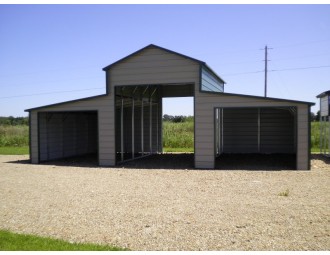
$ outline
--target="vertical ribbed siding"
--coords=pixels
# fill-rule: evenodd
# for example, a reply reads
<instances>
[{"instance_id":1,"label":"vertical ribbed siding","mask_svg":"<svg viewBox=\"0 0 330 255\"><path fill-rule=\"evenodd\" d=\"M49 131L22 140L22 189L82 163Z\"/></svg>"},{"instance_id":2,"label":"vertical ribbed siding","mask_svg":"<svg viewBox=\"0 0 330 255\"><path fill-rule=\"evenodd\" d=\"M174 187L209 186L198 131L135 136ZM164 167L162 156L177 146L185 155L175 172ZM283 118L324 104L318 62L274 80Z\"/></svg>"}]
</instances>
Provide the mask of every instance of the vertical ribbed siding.
<instances>
[{"instance_id":1,"label":"vertical ribbed siding","mask_svg":"<svg viewBox=\"0 0 330 255\"><path fill-rule=\"evenodd\" d=\"M295 112L290 111L290 109L263 108L262 108L260 110L260 153L295 153L296 146L295 141L295 134L296 133L295 126Z\"/></svg>"},{"instance_id":2,"label":"vertical ribbed siding","mask_svg":"<svg viewBox=\"0 0 330 255\"><path fill-rule=\"evenodd\" d=\"M258 108L236 108L234 109L223 109L223 128L224 126L223 135L223 142L224 140L223 149L224 153L258 153Z\"/></svg>"},{"instance_id":3,"label":"vertical ribbed siding","mask_svg":"<svg viewBox=\"0 0 330 255\"><path fill-rule=\"evenodd\" d=\"M39 147L40 161L44 161L82 155L97 152L97 112L43 112L39 114L39 133L40 145Z\"/></svg>"}]
</instances>

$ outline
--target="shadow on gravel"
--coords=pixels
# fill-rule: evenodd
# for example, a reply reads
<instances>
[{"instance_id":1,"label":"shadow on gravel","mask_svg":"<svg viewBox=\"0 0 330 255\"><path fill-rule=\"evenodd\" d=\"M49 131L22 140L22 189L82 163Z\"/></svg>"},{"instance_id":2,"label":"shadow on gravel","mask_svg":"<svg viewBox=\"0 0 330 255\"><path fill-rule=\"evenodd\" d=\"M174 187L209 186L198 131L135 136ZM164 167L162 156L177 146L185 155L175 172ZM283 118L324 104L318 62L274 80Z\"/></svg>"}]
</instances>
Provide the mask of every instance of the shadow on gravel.
<instances>
[{"instance_id":1,"label":"shadow on gravel","mask_svg":"<svg viewBox=\"0 0 330 255\"><path fill-rule=\"evenodd\" d=\"M314 160L320 160L327 164L330 164L330 157L325 156L321 154L319 154L313 153L315 154L311 154L311 159Z\"/></svg>"},{"instance_id":2,"label":"shadow on gravel","mask_svg":"<svg viewBox=\"0 0 330 255\"><path fill-rule=\"evenodd\" d=\"M215 170L236 170L259 171L295 170L296 160L296 156L291 154L273 154L269 155L261 154L223 154L215 159ZM194 153L166 153L164 154L157 154L134 160L121 163L114 167L101 167L104 168L145 169L162 169L185 170L202 170L194 168ZM43 162L39 165L49 165L71 167L78 167L101 168L98 164L98 159L96 154L87 155ZM319 154L312 154L312 159L319 159L324 161L325 163L330 164L330 159ZM25 164L30 164L30 160L20 160L16 161L10 161L6 163Z\"/></svg>"},{"instance_id":3,"label":"shadow on gravel","mask_svg":"<svg viewBox=\"0 0 330 255\"><path fill-rule=\"evenodd\" d=\"M46 162L42 162L37 165L52 165L56 166L77 167L99 167L98 165L98 161L97 154L90 154L86 155L73 157L70 157L62 159L48 161ZM29 158L28 160L25 160L9 161L5 163L25 164L31 164Z\"/></svg>"},{"instance_id":4,"label":"shadow on gravel","mask_svg":"<svg viewBox=\"0 0 330 255\"><path fill-rule=\"evenodd\" d=\"M146 157L125 162L118 164L118 168L151 169L166 169L185 170L189 169L190 170L194 170L194 153L183 153L173 154L167 153L165 154L159 154L151 155Z\"/></svg>"},{"instance_id":5,"label":"shadow on gravel","mask_svg":"<svg viewBox=\"0 0 330 255\"><path fill-rule=\"evenodd\" d=\"M216 160L215 164L217 170L237 170L260 171L268 171L291 170L296 170L296 154L221 154Z\"/></svg>"},{"instance_id":6,"label":"shadow on gravel","mask_svg":"<svg viewBox=\"0 0 330 255\"><path fill-rule=\"evenodd\" d=\"M291 154L274 154L270 155L258 154L223 154L215 159L215 169L210 170L237 170L262 171L296 170L296 156ZM194 154L162 154L154 155L132 161L122 163L117 167L140 169L160 169L201 170L201 169L194 169Z\"/></svg>"}]
</instances>

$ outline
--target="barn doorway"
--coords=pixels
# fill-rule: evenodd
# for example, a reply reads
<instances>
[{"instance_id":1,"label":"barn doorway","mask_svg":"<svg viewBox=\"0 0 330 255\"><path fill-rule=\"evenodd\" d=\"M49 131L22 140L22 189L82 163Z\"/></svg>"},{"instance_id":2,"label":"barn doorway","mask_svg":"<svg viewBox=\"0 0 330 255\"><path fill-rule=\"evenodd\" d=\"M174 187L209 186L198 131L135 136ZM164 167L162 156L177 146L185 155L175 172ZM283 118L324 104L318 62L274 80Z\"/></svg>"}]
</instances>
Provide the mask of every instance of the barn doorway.
<instances>
[{"instance_id":1,"label":"barn doorway","mask_svg":"<svg viewBox=\"0 0 330 255\"><path fill-rule=\"evenodd\" d=\"M174 97L172 98L163 98L163 129L162 133L163 137L163 152L168 153L194 153L194 109L194 97Z\"/></svg>"},{"instance_id":2,"label":"barn doorway","mask_svg":"<svg viewBox=\"0 0 330 255\"><path fill-rule=\"evenodd\" d=\"M167 100L170 98L184 98L189 97L193 98L194 92L194 83L177 84L141 85L115 86L115 137L116 159L116 163L122 163L153 155L159 154L164 152L163 147L164 126L163 117L163 100ZM181 134L179 134L176 139L178 140L182 139ZM190 104L193 110L193 99ZM191 125L193 128L193 120L191 117ZM191 139L193 145L193 135ZM171 135L177 135L172 132ZM194 150L193 147L189 149ZM180 107L186 107L181 105Z\"/></svg>"}]
</instances>

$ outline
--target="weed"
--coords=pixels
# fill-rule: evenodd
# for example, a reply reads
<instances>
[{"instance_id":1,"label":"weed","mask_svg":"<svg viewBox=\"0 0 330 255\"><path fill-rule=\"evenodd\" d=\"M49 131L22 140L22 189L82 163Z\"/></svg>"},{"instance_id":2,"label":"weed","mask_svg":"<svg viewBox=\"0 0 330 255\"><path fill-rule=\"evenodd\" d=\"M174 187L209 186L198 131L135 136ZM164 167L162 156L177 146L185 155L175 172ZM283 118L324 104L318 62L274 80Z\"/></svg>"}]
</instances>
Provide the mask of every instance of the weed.
<instances>
[{"instance_id":1,"label":"weed","mask_svg":"<svg viewBox=\"0 0 330 255\"><path fill-rule=\"evenodd\" d=\"M287 189L284 191L279 193L278 195L281 196L285 196L285 197L289 196L289 189Z\"/></svg>"}]
</instances>

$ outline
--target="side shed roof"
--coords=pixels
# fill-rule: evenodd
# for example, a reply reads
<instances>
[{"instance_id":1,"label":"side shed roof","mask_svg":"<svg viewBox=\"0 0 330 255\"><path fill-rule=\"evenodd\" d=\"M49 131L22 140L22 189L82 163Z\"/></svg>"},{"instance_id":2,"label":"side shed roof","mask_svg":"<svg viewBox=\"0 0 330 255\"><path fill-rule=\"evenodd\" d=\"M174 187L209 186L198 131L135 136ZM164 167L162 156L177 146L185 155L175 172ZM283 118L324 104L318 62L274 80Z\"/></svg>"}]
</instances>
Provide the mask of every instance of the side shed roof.
<instances>
[{"instance_id":1,"label":"side shed roof","mask_svg":"<svg viewBox=\"0 0 330 255\"><path fill-rule=\"evenodd\" d=\"M313 102L302 101L296 100L286 99L269 97L257 96L253 95L249 95L233 93L221 92L217 92L201 91L201 93L213 94L217 94L220 96L235 96L245 98L250 98L266 100L271 101L276 101L292 103L305 104L312 106L316 104Z\"/></svg>"}]
</instances>

